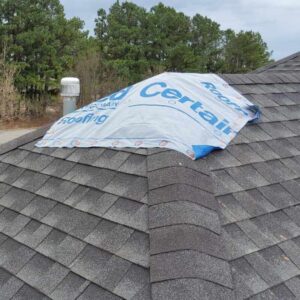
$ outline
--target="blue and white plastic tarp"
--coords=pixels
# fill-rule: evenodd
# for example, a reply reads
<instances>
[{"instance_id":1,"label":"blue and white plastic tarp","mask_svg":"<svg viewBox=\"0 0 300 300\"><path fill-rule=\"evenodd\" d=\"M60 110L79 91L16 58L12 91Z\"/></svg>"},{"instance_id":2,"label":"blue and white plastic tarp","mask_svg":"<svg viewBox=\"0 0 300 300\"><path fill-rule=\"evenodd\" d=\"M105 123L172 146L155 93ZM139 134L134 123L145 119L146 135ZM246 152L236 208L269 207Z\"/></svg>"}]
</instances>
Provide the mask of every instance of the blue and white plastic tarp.
<instances>
[{"instance_id":1,"label":"blue and white plastic tarp","mask_svg":"<svg viewBox=\"0 0 300 300\"><path fill-rule=\"evenodd\" d=\"M247 122L255 120L259 117L259 109L226 83L223 79L213 74L179 73L162 73L96 101L61 118L51 127L42 140L37 143L37 147L125 147L146 148L157 147L174 149L187 155L193 159L197 159L206 155L214 149L224 149Z\"/></svg>"}]
</instances>

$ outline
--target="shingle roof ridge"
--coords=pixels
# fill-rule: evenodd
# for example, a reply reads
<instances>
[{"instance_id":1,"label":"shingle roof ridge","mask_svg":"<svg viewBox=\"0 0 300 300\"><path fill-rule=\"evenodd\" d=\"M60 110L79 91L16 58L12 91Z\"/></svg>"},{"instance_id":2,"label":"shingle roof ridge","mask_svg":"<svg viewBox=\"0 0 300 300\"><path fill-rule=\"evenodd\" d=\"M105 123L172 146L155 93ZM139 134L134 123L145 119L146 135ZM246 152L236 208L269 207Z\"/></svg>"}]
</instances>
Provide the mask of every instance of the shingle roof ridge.
<instances>
[{"instance_id":1,"label":"shingle roof ridge","mask_svg":"<svg viewBox=\"0 0 300 300\"><path fill-rule=\"evenodd\" d=\"M279 84L300 83L300 77L299 72L294 72L292 71L287 73L277 71L279 72L275 72L269 73L271 72L251 73L234 73L236 74L228 73L221 73L217 75L222 78L230 85L244 85L251 84L249 85L266 84ZM300 56L300 51L299 54Z\"/></svg>"},{"instance_id":2,"label":"shingle roof ridge","mask_svg":"<svg viewBox=\"0 0 300 300\"><path fill-rule=\"evenodd\" d=\"M53 124L48 124L46 125L41 127L33 131L23 135L6 143L0 145L0 155L5 154L5 153L15 149L23 145L33 141L38 138L42 137L50 127Z\"/></svg>"},{"instance_id":3,"label":"shingle roof ridge","mask_svg":"<svg viewBox=\"0 0 300 300\"><path fill-rule=\"evenodd\" d=\"M265 66L259 68L249 73L261 73L274 67L278 65L286 62L290 60L296 58L294 57L300 56L300 51L299 51L281 59L273 62Z\"/></svg>"},{"instance_id":4,"label":"shingle roof ridge","mask_svg":"<svg viewBox=\"0 0 300 300\"><path fill-rule=\"evenodd\" d=\"M195 178L190 178L190 159L183 155L170 150L169 156L164 151L153 154L148 153L147 160L149 195L148 203L149 207L150 257L150 277L152 296L152 300L165 299L179 299L177 293L179 284L183 285L181 289L186 290L185 299L192 298L192 295L198 295L200 288L213 298L217 290L229 299L235 299L233 287L231 270L227 259L218 212L218 204L214 194L211 176L207 160L203 159L193 162L193 169L198 168L198 173L193 173ZM193 197L206 198L192 202L185 199L186 194L193 194ZM204 192L204 194L194 194L192 189L200 182L205 180L205 188L203 182L196 187ZM174 188L173 183L184 185L184 189ZM166 170L176 166L176 175ZM210 207L204 204L211 201L216 203ZM156 168L161 162L162 167Z\"/></svg>"}]
</instances>

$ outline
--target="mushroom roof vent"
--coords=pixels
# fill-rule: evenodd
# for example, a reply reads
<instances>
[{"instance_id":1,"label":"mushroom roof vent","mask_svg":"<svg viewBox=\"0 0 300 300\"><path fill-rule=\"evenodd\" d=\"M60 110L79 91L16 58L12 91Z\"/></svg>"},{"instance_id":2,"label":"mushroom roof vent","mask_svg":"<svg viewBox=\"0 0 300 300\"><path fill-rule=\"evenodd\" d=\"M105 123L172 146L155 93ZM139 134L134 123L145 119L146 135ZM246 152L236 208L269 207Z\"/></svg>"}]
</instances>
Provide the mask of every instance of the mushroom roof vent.
<instances>
[{"instance_id":1,"label":"mushroom roof vent","mask_svg":"<svg viewBox=\"0 0 300 300\"><path fill-rule=\"evenodd\" d=\"M78 78L70 77L66 77L61 79L61 96L66 97L78 97L80 93L80 82Z\"/></svg>"}]
</instances>

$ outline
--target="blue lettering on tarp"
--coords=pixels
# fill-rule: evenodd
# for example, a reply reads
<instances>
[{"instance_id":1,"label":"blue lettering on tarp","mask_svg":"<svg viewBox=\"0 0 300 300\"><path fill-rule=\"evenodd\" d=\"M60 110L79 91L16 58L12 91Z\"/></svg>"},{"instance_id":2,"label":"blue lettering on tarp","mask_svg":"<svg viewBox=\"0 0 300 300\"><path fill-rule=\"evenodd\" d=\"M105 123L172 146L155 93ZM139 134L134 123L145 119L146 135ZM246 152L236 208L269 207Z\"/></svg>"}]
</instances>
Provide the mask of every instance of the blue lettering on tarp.
<instances>
[{"instance_id":1,"label":"blue lettering on tarp","mask_svg":"<svg viewBox=\"0 0 300 300\"><path fill-rule=\"evenodd\" d=\"M243 109L237 104L222 94L213 83L207 82L201 82L202 85L217 97L217 99L226 104L229 106L233 107L236 110L243 113L246 116L250 115L248 113L248 112Z\"/></svg>"},{"instance_id":2,"label":"blue lettering on tarp","mask_svg":"<svg viewBox=\"0 0 300 300\"><path fill-rule=\"evenodd\" d=\"M233 132L231 128L228 120L224 119L220 121L217 116L203 107L203 103L199 101L191 99L188 97L183 95L180 91L176 89L172 89L168 88L166 82L156 82L150 84L143 88L140 92L140 96L147 98L151 97L160 96L167 99L177 99L179 103L190 105L190 109L196 113L197 113L200 118L209 124L215 127L223 133L227 135L231 134Z\"/></svg>"},{"instance_id":3,"label":"blue lettering on tarp","mask_svg":"<svg viewBox=\"0 0 300 300\"><path fill-rule=\"evenodd\" d=\"M166 83L162 82L155 82L157 83L153 83L147 86L141 90L140 95L143 97L153 97L159 95L160 93L159 91L152 93L153 94L147 93L150 88L154 86L158 86L157 85L162 87L166 87L167 85Z\"/></svg>"},{"instance_id":4,"label":"blue lettering on tarp","mask_svg":"<svg viewBox=\"0 0 300 300\"><path fill-rule=\"evenodd\" d=\"M121 100L127 95L129 91L132 87L133 86L128 86L130 87L127 87L117 92L112 94L109 96L109 100L116 100L120 101Z\"/></svg>"},{"instance_id":5,"label":"blue lettering on tarp","mask_svg":"<svg viewBox=\"0 0 300 300\"><path fill-rule=\"evenodd\" d=\"M178 90L169 88L165 82L154 82L144 87L140 92L140 97L148 98L158 96L167 99L173 99L178 100L178 102L186 105L204 121L213 126L222 133L226 135L233 133L233 131L228 120L225 119L221 120L213 113L205 108L200 100L194 100L184 95ZM98 125L104 123L109 116L105 114L98 116L93 114L92 112L112 109L116 109L120 102L122 100L127 96L132 86L130 86L117 92L96 101L76 111L79 112L90 112L90 113L80 117L63 117L57 124L85 124L91 122L93 122ZM241 107L223 95L217 89L215 85L209 82L202 82L202 85L213 93L222 102L238 111L242 112L244 115L248 115L248 112L243 110Z\"/></svg>"},{"instance_id":6,"label":"blue lettering on tarp","mask_svg":"<svg viewBox=\"0 0 300 300\"><path fill-rule=\"evenodd\" d=\"M133 86L129 86L115 93L111 94L92 103L77 110L77 112L82 112L99 111L103 110L112 109L112 110L116 109L120 102L128 93L132 87Z\"/></svg>"},{"instance_id":7,"label":"blue lettering on tarp","mask_svg":"<svg viewBox=\"0 0 300 300\"><path fill-rule=\"evenodd\" d=\"M61 118L57 124L59 125L62 124L86 124L92 122L93 122L98 125L101 124L102 124L107 120L108 116L109 115L103 115L97 116L99 115L95 115L92 113L86 114L88 115L77 117L65 117Z\"/></svg>"}]
</instances>

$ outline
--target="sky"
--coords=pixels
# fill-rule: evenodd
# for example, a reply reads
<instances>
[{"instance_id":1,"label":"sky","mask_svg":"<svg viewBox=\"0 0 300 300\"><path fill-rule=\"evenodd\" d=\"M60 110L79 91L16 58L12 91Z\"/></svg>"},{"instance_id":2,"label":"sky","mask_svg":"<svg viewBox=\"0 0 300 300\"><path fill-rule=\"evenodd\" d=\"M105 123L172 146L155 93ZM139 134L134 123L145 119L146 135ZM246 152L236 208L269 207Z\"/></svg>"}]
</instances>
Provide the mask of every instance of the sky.
<instances>
[{"instance_id":1,"label":"sky","mask_svg":"<svg viewBox=\"0 0 300 300\"><path fill-rule=\"evenodd\" d=\"M280 59L296 52L300 51L300 0L201 0L163 0L159 1L151 0L136 0L131 2L148 9L160 2L172 7L179 11L183 12L187 15L192 16L197 13L206 16L219 23L222 29L232 28L236 31L245 30L250 30L261 33L263 40L267 43L269 50L273 51L272 57L276 60ZM76 16L85 21L85 28L93 34L94 30L94 19L96 18L98 9L103 8L108 11L109 7L116 1L113 0L60 0L65 8L65 13L68 18Z\"/></svg>"}]
</instances>

